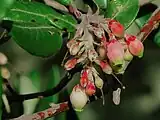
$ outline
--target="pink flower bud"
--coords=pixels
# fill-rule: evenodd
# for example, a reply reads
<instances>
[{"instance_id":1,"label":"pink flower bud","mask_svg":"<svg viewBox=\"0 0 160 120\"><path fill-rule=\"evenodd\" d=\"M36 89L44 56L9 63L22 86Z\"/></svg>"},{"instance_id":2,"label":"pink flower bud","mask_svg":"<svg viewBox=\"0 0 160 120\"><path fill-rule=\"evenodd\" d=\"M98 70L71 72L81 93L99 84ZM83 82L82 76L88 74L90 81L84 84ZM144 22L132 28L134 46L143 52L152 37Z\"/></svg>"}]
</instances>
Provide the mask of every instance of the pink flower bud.
<instances>
[{"instance_id":1,"label":"pink flower bud","mask_svg":"<svg viewBox=\"0 0 160 120\"><path fill-rule=\"evenodd\" d=\"M95 94L96 90L94 83L90 81L88 81L88 83L86 87L85 91L88 96L93 96L91 95Z\"/></svg>"},{"instance_id":2,"label":"pink flower bud","mask_svg":"<svg viewBox=\"0 0 160 120\"><path fill-rule=\"evenodd\" d=\"M64 67L66 70L70 70L75 67L75 66L77 63L77 59L75 58L73 58L69 60L65 63Z\"/></svg>"},{"instance_id":3,"label":"pink flower bud","mask_svg":"<svg viewBox=\"0 0 160 120\"><path fill-rule=\"evenodd\" d=\"M136 36L130 35L125 35L126 41L128 45L128 48L131 54L135 55L133 56L138 56L140 59L143 55L144 49L144 47L141 41L136 38Z\"/></svg>"},{"instance_id":4,"label":"pink flower bud","mask_svg":"<svg viewBox=\"0 0 160 120\"><path fill-rule=\"evenodd\" d=\"M70 100L73 107L76 111L82 111L88 100L88 97L85 92L85 90L86 89L82 88L79 84L75 86L72 91L70 96Z\"/></svg>"},{"instance_id":5,"label":"pink flower bud","mask_svg":"<svg viewBox=\"0 0 160 120\"><path fill-rule=\"evenodd\" d=\"M122 65L124 60L124 52L123 45L119 43L119 42L115 40L111 40L109 44L107 46L107 55L110 61L113 65L113 66Z\"/></svg>"},{"instance_id":6,"label":"pink flower bud","mask_svg":"<svg viewBox=\"0 0 160 120\"><path fill-rule=\"evenodd\" d=\"M80 85L83 87L86 87L88 83L89 79L88 81L88 73L87 69L84 69L81 73L80 81Z\"/></svg>"},{"instance_id":7,"label":"pink flower bud","mask_svg":"<svg viewBox=\"0 0 160 120\"><path fill-rule=\"evenodd\" d=\"M124 35L124 29L123 25L118 22L119 21L111 20L109 23L109 27L113 34L117 37L123 37Z\"/></svg>"}]
</instances>

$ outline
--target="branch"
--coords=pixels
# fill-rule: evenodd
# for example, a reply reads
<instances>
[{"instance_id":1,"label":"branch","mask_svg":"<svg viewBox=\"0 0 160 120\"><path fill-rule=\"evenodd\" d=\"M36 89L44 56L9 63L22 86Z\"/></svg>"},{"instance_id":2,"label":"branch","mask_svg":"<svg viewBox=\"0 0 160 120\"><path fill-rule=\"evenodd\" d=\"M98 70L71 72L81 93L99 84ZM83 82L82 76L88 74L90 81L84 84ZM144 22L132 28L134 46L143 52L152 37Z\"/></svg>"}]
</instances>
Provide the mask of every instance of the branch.
<instances>
[{"instance_id":1,"label":"branch","mask_svg":"<svg viewBox=\"0 0 160 120\"><path fill-rule=\"evenodd\" d=\"M52 104L50 105L51 107L43 111L35 113L32 115L23 115L17 118L13 119L10 120L44 120L44 119L52 117L58 114L67 110L69 110L69 106L68 102L64 102L62 103L56 104Z\"/></svg>"},{"instance_id":2,"label":"branch","mask_svg":"<svg viewBox=\"0 0 160 120\"><path fill-rule=\"evenodd\" d=\"M9 101L10 102L14 102L18 101L16 102L27 100L37 98L41 98L51 96L61 91L68 83L72 78L75 73L79 72L82 68L81 66L76 66L75 68L67 72L60 82L57 86L49 90L44 91L42 92L27 94L21 94L23 95L15 94L10 95L12 96L7 96L7 97Z\"/></svg>"},{"instance_id":3,"label":"branch","mask_svg":"<svg viewBox=\"0 0 160 120\"><path fill-rule=\"evenodd\" d=\"M55 115L67 110L70 109L70 106L68 102L62 102L64 103L60 103L53 107L52 105L52 107L40 112L38 112L32 115L25 116L25 115L15 119L13 120L39 120L46 119L46 118L55 116ZM158 8L152 15L150 19L148 21L142 28L140 32L139 31L138 36L141 36L141 39L139 40L144 41L147 37L153 30L157 28L158 27L154 27L160 22L160 8ZM127 67L129 63L125 65L127 66L125 67Z\"/></svg>"},{"instance_id":4,"label":"branch","mask_svg":"<svg viewBox=\"0 0 160 120\"><path fill-rule=\"evenodd\" d=\"M149 35L152 31L158 28L160 21L160 7L158 7L152 14L147 23L142 27L140 31L137 35L140 41L144 42ZM124 69L125 71L128 66L130 62L126 62L125 69Z\"/></svg>"}]
</instances>

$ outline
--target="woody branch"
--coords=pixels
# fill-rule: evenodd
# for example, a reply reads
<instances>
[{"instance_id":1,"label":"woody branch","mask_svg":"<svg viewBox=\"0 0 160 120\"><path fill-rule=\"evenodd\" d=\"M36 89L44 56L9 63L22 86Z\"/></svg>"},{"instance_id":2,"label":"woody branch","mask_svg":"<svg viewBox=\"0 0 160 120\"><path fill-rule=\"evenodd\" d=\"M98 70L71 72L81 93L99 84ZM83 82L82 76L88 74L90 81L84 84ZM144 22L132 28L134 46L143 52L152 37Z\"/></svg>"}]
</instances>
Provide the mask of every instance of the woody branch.
<instances>
[{"instance_id":1,"label":"woody branch","mask_svg":"<svg viewBox=\"0 0 160 120\"><path fill-rule=\"evenodd\" d=\"M49 117L52 117L64 111L66 111L70 109L71 108L71 104L70 106L69 102L62 102L64 103L59 103L55 105L51 105L51 108L49 108L43 111L35 113L32 115L26 115L26 116L24 115L19 117L13 120L41 120L45 119ZM139 36L141 41L144 41L153 30L156 29L160 22L160 8L157 8L148 21L142 28L138 34L136 35ZM125 67L127 67L129 63L125 65L127 66ZM29 97L29 94L28 95Z\"/></svg>"}]
</instances>

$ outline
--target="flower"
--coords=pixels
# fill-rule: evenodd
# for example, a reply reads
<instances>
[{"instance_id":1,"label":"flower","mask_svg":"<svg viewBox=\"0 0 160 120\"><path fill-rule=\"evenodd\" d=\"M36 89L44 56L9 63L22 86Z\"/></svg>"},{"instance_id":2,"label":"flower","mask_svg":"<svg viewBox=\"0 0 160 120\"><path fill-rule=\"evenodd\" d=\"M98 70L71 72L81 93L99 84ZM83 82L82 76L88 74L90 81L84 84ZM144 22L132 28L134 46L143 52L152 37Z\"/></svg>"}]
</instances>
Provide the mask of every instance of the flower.
<instances>
[{"instance_id":1,"label":"flower","mask_svg":"<svg viewBox=\"0 0 160 120\"><path fill-rule=\"evenodd\" d=\"M91 95L95 94L96 90L96 88L94 84L94 82L90 81L88 81L88 83L85 89L85 91L88 96L93 96Z\"/></svg>"},{"instance_id":2,"label":"flower","mask_svg":"<svg viewBox=\"0 0 160 120\"><path fill-rule=\"evenodd\" d=\"M75 86L72 91L70 95L70 100L72 105L74 109L75 110L80 112L81 111L82 111L88 100L88 97L85 92L85 90L86 89L82 88L79 84Z\"/></svg>"},{"instance_id":3,"label":"flower","mask_svg":"<svg viewBox=\"0 0 160 120\"><path fill-rule=\"evenodd\" d=\"M124 29L123 25L118 22L119 21L114 20L110 20L109 23L109 27L112 33L117 37L123 37L124 35Z\"/></svg>"},{"instance_id":4,"label":"flower","mask_svg":"<svg viewBox=\"0 0 160 120\"><path fill-rule=\"evenodd\" d=\"M131 54L135 56L138 56L139 58L143 57L144 47L141 41L136 38L138 37L131 35L125 35L126 41L128 45L128 48Z\"/></svg>"},{"instance_id":5,"label":"flower","mask_svg":"<svg viewBox=\"0 0 160 120\"><path fill-rule=\"evenodd\" d=\"M73 59L68 60L65 64L64 66L66 70L72 70L70 69L74 68L77 63L77 59L75 58L71 58Z\"/></svg>"},{"instance_id":6,"label":"flower","mask_svg":"<svg viewBox=\"0 0 160 120\"><path fill-rule=\"evenodd\" d=\"M114 39L112 40L111 40L107 46L107 54L108 58L113 66L122 65L124 60L124 52L123 45L118 42L118 41Z\"/></svg>"}]
</instances>

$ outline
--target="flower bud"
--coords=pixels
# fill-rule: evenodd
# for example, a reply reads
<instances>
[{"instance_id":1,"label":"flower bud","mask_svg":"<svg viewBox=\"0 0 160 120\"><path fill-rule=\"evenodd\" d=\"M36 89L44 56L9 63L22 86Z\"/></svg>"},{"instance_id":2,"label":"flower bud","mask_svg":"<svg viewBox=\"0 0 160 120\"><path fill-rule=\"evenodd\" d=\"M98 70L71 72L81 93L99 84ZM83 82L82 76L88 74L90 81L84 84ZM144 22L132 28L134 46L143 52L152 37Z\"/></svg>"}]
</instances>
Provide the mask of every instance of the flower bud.
<instances>
[{"instance_id":1,"label":"flower bud","mask_svg":"<svg viewBox=\"0 0 160 120\"><path fill-rule=\"evenodd\" d=\"M124 60L129 61L131 61L133 58L133 56L128 49L127 49L124 54Z\"/></svg>"},{"instance_id":2,"label":"flower bud","mask_svg":"<svg viewBox=\"0 0 160 120\"><path fill-rule=\"evenodd\" d=\"M119 42L115 40L111 40L109 44L107 46L107 55L109 59L112 64L112 65L117 66L118 65L122 65L124 60L124 50L122 44L119 43Z\"/></svg>"},{"instance_id":3,"label":"flower bud","mask_svg":"<svg viewBox=\"0 0 160 120\"><path fill-rule=\"evenodd\" d=\"M100 47L99 46L98 51L100 58L104 59L106 56L106 51L104 47Z\"/></svg>"},{"instance_id":4,"label":"flower bud","mask_svg":"<svg viewBox=\"0 0 160 120\"><path fill-rule=\"evenodd\" d=\"M95 82L89 81L88 82L88 83L85 89L85 91L88 96L93 96L91 95L95 94L96 90L94 83Z\"/></svg>"},{"instance_id":5,"label":"flower bud","mask_svg":"<svg viewBox=\"0 0 160 120\"><path fill-rule=\"evenodd\" d=\"M75 67L75 66L77 63L77 59L75 58L73 58L69 60L65 63L64 67L66 70L70 70Z\"/></svg>"},{"instance_id":6,"label":"flower bud","mask_svg":"<svg viewBox=\"0 0 160 120\"><path fill-rule=\"evenodd\" d=\"M88 50L88 57L90 61L94 61L98 56L97 52L93 49L94 50Z\"/></svg>"},{"instance_id":7,"label":"flower bud","mask_svg":"<svg viewBox=\"0 0 160 120\"><path fill-rule=\"evenodd\" d=\"M7 64L8 60L6 56L2 53L0 51L0 65L4 65Z\"/></svg>"},{"instance_id":8,"label":"flower bud","mask_svg":"<svg viewBox=\"0 0 160 120\"><path fill-rule=\"evenodd\" d=\"M75 55L79 52L81 47L82 47L83 43L82 42L78 42L75 44L71 45L71 47L69 49L71 55Z\"/></svg>"},{"instance_id":9,"label":"flower bud","mask_svg":"<svg viewBox=\"0 0 160 120\"><path fill-rule=\"evenodd\" d=\"M130 35L125 35L126 41L128 45L129 50L132 55L137 56L140 58L143 57L144 47L141 41L136 38L136 36Z\"/></svg>"},{"instance_id":10,"label":"flower bud","mask_svg":"<svg viewBox=\"0 0 160 120\"><path fill-rule=\"evenodd\" d=\"M83 69L85 70L82 70L80 80L80 84L82 87L86 87L88 83L89 79L88 81L88 73L87 69Z\"/></svg>"},{"instance_id":11,"label":"flower bud","mask_svg":"<svg viewBox=\"0 0 160 120\"><path fill-rule=\"evenodd\" d=\"M85 91L80 85L76 85L73 89L70 96L70 100L73 107L76 111L82 111L88 100L88 96L86 95Z\"/></svg>"},{"instance_id":12,"label":"flower bud","mask_svg":"<svg viewBox=\"0 0 160 120\"><path fill-rule=\"evenodd\" d=\"M109 23L109 27L113 34L117 37L123 37L124 35L124 29L123 25L118 22L119 21L111 20Z\"/></svg>"},{"instance_id":13,"label":"flower bud","mask_svg":"<svg viewBox=\"0 0 160 120\"><path fill-rule=\"evenodd\" d=\"M78 42L74 39L72 39L67 42L67 47L70 48L71 46L76 44Z\"/></svg>"},{"instance_id":14,"label":"flower bud","mask_svg":"<svg viewBox=\"0 0 160 120\"><path fill-rule=\"evenodd\" d=\"M1 76L5 79L9 79L11 75L9 71L6 67L1 67Z\"/></svg>"}]
</instances>

